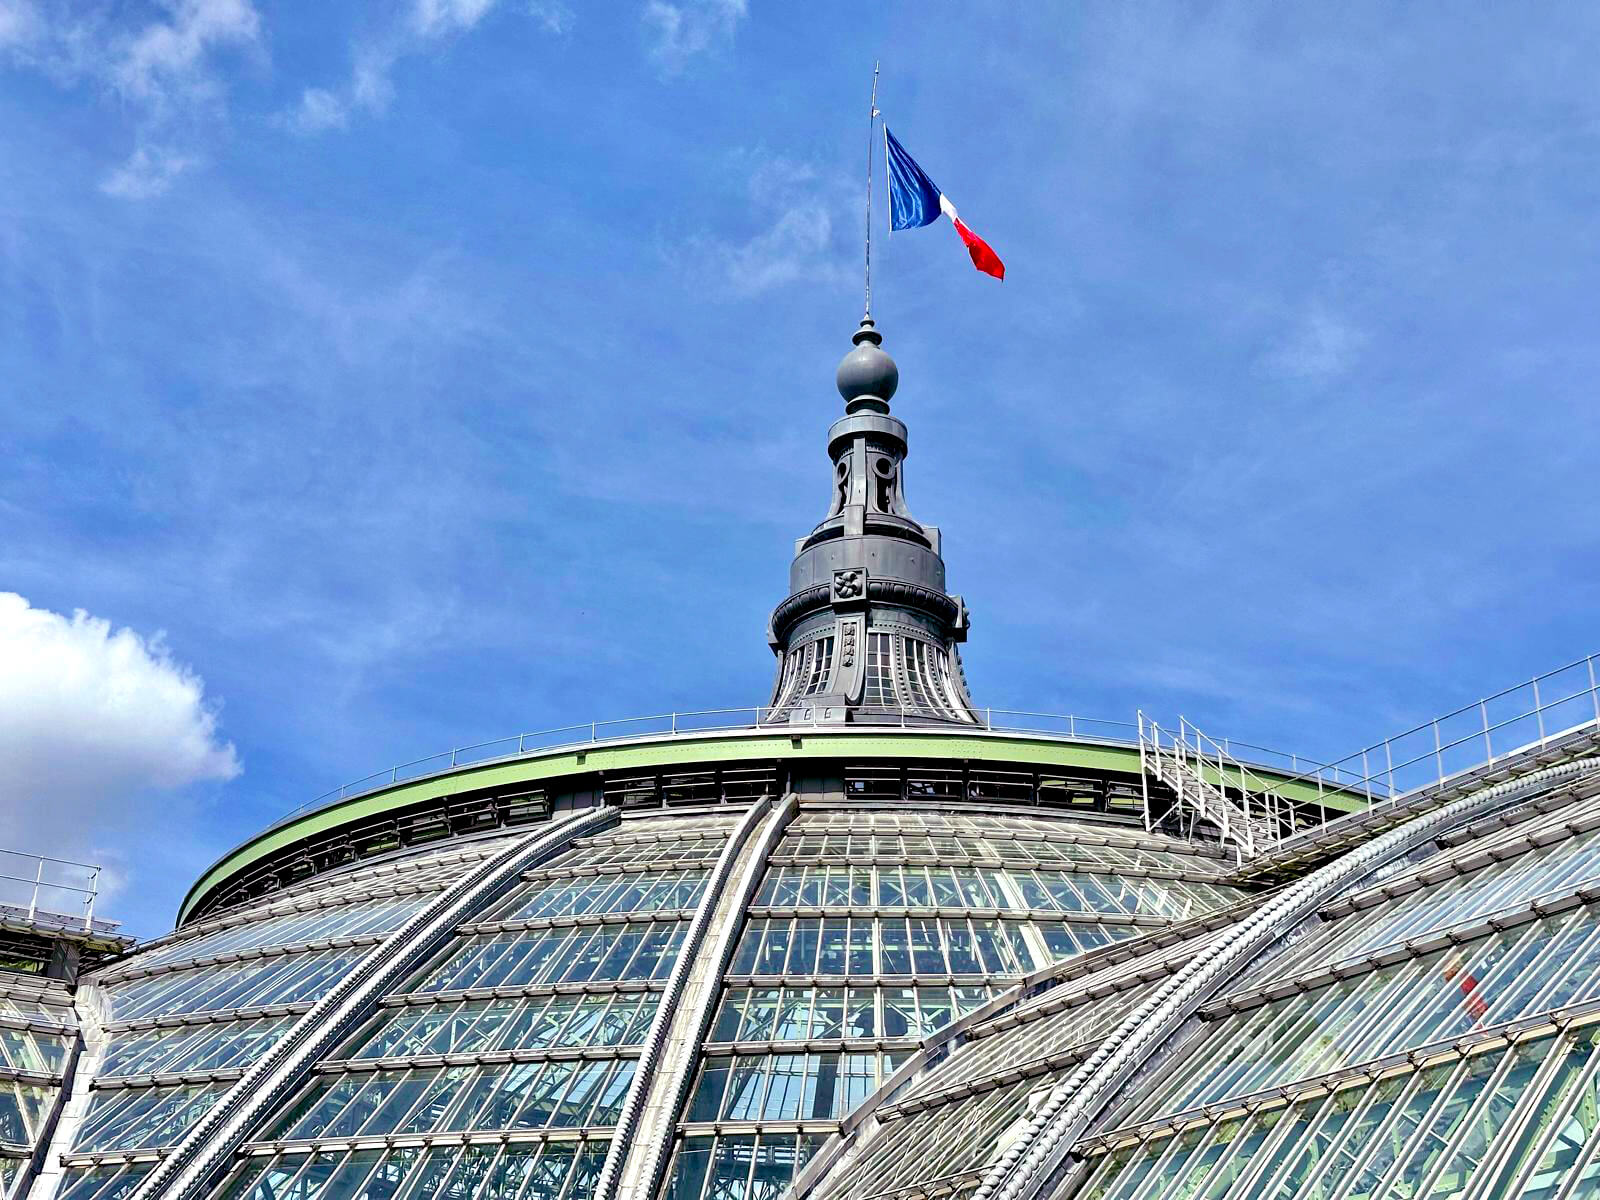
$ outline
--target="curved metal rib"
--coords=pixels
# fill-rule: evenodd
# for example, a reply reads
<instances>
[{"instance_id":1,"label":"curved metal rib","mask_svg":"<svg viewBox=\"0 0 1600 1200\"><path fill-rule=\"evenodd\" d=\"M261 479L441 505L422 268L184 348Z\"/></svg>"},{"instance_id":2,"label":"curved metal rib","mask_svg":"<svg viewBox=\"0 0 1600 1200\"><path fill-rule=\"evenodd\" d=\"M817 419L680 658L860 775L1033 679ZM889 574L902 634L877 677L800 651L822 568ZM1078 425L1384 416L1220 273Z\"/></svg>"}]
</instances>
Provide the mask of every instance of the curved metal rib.
<instances>
[{"instance_id":1,"label":"curved metal rib","mask_svg":"<svg viewBox=\"0 0 1600 1200\"><path fill-rule=\"evenodd\" d=\"M1592 758L1566 763L1480 790L1397 827L1291 885L1223 934L1208 952L1195 959L1131 1012L1082 1064L1055 1088L1004 1154L988 1168L973 1200L1018 1200L1039 1194L1055 1175L1069 1150L1131 1075L1161 1046L1220 985L1340 888L1349 885L1394 856L1408 852L1463 819L1559 781L1600 767L1600 759Z\"/></svg>"},{"instance_id":2,"label":"curved metal rib","mask_svg":"<svg viewBox=\"0 0 1600 1200\"><path fill-rule=\"evenodd\" d=\"M256 1064L141 1183L128 1200L197 1200L231 1162L235 1151L324 1055L360 1021L368 1016L379 999L455 931L456 926L482 910L516 882L521 872L567 847L577 837L597 832L620 819L615 809L595 807L532 833L490 860L416 913L319 1002Z\"/></svg>"},{"instance_id":3,"label":"curved metal rib","mask_svg":"<svg viewBox=\"0 0 1600 1200\"><path fill-rule=\"evenodd\" d=\"M636 1124L626 1132L620 1125L595 1194L596 1200L642 1200L655 1195L675 1136L677 1123L721 990L721 982L744 925L743 915L763 875L769 855L797 810L798 799L792 792L776 805L760 803L747 812L717 865L718 874L696 919L702 940L686 950L672 977L679 994L669 997L676 1012L668 1012L666 999L658 1015L659 1031L652 1026L652 1043L646 1050L651 1078L636 1082L629 1104L637 1103ZM708 950L703 943L713 930L717 940ZM642 1060L638 1076L646 1076L646 1065ZM757 824L764 817L759 835L755 835Z\"/></svg>"},{"instance_id":4,"label":"curved metal rib","mask_svg":"<svg viewBox=\"0 0 1600 1200\"><path fill-rule=\"evenodd\" d=\"M772 807L771 796L763 796L749 806L729 836L712 871L644 1043L643 1049L593 1194L596 1200L609 1200L616 1192L628 1160L638 1147L638 1133L657 1072L666 1056L679 1008L728 882L735 872L752 831Z\"/></svg>"}]
</instances>

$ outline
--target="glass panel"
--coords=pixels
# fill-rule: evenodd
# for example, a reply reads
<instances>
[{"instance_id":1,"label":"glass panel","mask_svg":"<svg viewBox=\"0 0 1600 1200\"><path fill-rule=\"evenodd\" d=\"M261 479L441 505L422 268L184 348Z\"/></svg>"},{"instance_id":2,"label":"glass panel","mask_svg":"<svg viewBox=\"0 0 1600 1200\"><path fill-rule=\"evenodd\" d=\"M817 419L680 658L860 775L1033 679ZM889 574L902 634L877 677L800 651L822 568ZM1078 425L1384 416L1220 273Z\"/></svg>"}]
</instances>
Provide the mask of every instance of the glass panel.
<instances>
[{"instance_id":1,"label":"glass panel","mask_svg":"<svg viewBox=\"0 0 1600 1200\"><path fill-rule=\"evenodd\" d=\"M713 1148L713 1139L693 1137L681 1140L675 1159L666 1193L666 1200L700 1200L710 1165Z\"/></svg>"},{"instance_id":2,"label":"glass panel","mask_svg":"<svg viewBox=\"0 0 1600 1200\"><path fill-rule=\"evenodd\" d=\"M685 1117L689 1121L710 1121L716 1119L721 1111L732 1065L731 1058L707 1058L702 1065L700 1078Z\"/></svg>"},{"instance_id":3,"label":"glass panel","mask_svg":"<svg viewBox=\"0 0 1600 1200\"><path fill-rule=\"evenodd\" d=\"M746 1200L748 1193L748 1182L756 1141L755 1136L729 1136L719 1140L713 1157L706 1195L707 1200Z\"/></svg>"},{"instance_id":4,"label":"glass panel","mask_svg":"<svg viewBox=\"0 0 1600 1200\"><path fill-rule=\"evenodd\" d=\"M1541 1003L1549 982L1568 967L1556 951L1569 943L1575 926L1600 930L1600 908L1585 908L1383 967L1215 1020L1129 1120L1136 1122L1161 1113L1173 1113L1466 1034L1475 1029L1528 1015L1524 1005ZM1600 996L1600 975L1594 975L1568 990L1566 995L1584 1000Z\"/></svg>"}]
</instances>

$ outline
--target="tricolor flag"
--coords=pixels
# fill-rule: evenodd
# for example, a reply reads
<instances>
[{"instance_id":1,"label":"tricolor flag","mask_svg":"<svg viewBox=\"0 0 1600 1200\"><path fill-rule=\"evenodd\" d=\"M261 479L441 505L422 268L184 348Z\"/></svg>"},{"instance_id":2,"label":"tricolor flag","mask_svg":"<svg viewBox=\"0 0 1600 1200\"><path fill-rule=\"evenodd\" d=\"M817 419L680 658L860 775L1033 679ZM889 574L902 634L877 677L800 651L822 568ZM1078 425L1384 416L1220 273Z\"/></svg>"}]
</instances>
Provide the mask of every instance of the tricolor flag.
<instances>
[{"instance_id":1,"label":"tricolor flag","mask_svg":"<svg viewBox=\"0 0 1600 1200\"><path fill-rule=\"evenodd\" d=\"M892 231L930 225L942 214L949 217L968 250L974 265L977 269L998 279L1004 279L1004 265L989 245L961 220L954 206L885 126L886 154L889 177L891 220Z\"/></svg>"}]
</instances>

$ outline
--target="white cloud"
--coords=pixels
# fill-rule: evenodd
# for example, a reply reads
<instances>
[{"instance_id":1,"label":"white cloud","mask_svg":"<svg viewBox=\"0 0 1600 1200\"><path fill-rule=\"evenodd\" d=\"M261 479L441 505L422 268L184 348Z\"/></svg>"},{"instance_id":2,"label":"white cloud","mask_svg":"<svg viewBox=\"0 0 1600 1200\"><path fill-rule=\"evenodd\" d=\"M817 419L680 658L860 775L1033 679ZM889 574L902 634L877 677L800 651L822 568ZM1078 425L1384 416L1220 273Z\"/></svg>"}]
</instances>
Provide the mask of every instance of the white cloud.
<instances>
[{"instance_id":1,"label":"white cloud","mask_svg":"<svg viewBox=\"0 0 1600 1200\"><path fill-rule=\"evenodd\" d=\"M304 135L313 135L335 129L345 128L357 112L376 114L384 111L393 99L394 88L389 76L393 66L403 53L397 43L385 46L368 46L358 49L349 80L337 88L308 87L303 91L298 106L281 116L283 123L294 132Z\"/></svg>"},{"instance_id":2,"label":"white cloud","mask_svg":"<svg viewBox=\"0 0 1600 1200\"><path fill-rule=\"evenodd\" d=\"M169 0L170 19L149 24L118 50L112 76L121 88L137 97L167 99L172 91L207 87L210 81L204 70L204 59L213 47L251 43L260 35L260 18L249 0Z\"/></svg>"},{"instance_id":3,"label":"white cloud","mask_svg":"<svg viewBox=\"0 0 1600 1200\"><path fill-rule=\"evenodd\" d=\"M21 46L31 42L40 35L41 20L35 7L27 0L0 0L0 48Z\"/></svg>"},{"instance_id":4,"label":"white cloud","mask_svg":"<svg viewBox=\"0 0 1600 1200\"><path fill-rule=\"evenodd\" d=\"M421 38L431 38L471 30L495 4L497 0L416 0L411 15L411 25Z\"/></svg>"},{"instance_id":5,"label":"white cloud","mask_svg":"<svg viewBox=\"0 0 1600 1200\"><path fill-rule=\"evenodd\" d=\"M126 162L109 173L101 183L101 190L110 195L127 199L147 199L161 194L168 190L176 177L195 163L194 158L171 149L157 146L139 146Z\"/></svg>"},{"instance_id":6,"label":"white cloud","mask_svg":"<svg viewBox=\"0 0 1600 1200\"><path fill-rule=\"evenodd\" d=\"M796 282L838 283L852 276L835 243L835 230L850 194L843 180L826 177L812 165L785 159L760 157L750 173L747 185L752 213L763 225L762 231L742 240L701 234L688 240L680 257L696 271L711 273L733 295L748 296Z\"/></svg>"},{"instance_id":7,"label":"white cloud","mask_svg":"<svg viewBox=\"0 0 1600 1200\"><path fill-rule=\"evenodd\" d=\"M664 0L648 0L643 10L642 20L651 38L650 54L667 74L681 72L694 57L730 45L738 26L748 13L747 0L685 0L677 4Z\"/></svg>"},{"instance_id":8,"label":"white cloud","mask_svg":"<svg viewBox=\"0 0 1600 1200\"><path fill-rule=\"evenodd\" d=\"M336 88L308 87L303 91L298 104L279 119L296 133L310 135L346 127L357 112L376 114L384 112L395 93L391 75L397 63L451 37L472 32L497 5L499 0L413 0L408 15L381 38L355 47L351 76ZM531 0L525 11L548 32L560 34L571 28L572 11L560 0Z\"/></svg>"},{"instance_id":9,"label":"white cloud","mask_svg":"<svg viewBox=\"0 0 1600 1200\"><path fill-rule=\"evenodd\" d=\"M128 159L102 179L101 189L112 196L141 200L165 192L177 176L199 160L192 145L223 116L225 89L214 60L219 51L250 48L260 43L262 23L251 0L163 0L158 19L118 25L118 10L82 5L38 5L29 0L0 0L0 49L11 62L41 72L66 89L86 84L118 99L133 128L135 148Z\"/></svg>"},{"instance_id":10,"label":"white cloud","mask_svg":"<svg viewBox=\"0 0 1600 1200\"><path fill-rule=\"evenodd\" d=\"M346 99L323 88L311 87L303 91L299 105L286 116L286 122L296 133L313 134L348 125L350 106Z\"/></svg>"},{"instance_id":11,"label":"white cloud","mask_svg":"<svg viewBox=\"0 0 1600 1200\"><path fill-rule=\"evenodd\" d=\"M783 210L769 229L741 244L720 247L720 257L729 283L735 292L746 295L758 293L774 287L805 280L837 278L839 267L829 257L833 227L832 216L822 203L806 201Z\"/></svg>"},{"instance_id":12,"label":"white cloud","mask_svg":"<svg viewBox=\"0 0 1600 1200\"><path fill-rule=\"evenodd\" d=\"M0 594L0 768L0 809L5 815L3 844L14 849L71 857L91 853L96 838L141 816L159 826L159 813L137 811L140 795L237 777L241 769L234 747L219 737L215 707L207 703L202 678L172 657L160 634L147 638L78 610L70 617L34 607L14 592Z\"/></svg>"},{"instance_id":13,"label":"white cloud","mask_svg":"<svg viewBox=\"0 0 1600 1200\"><path fill-rule=\"evenodd\" d=\"M563 34L569 31L574 19L573 10L561 0L530 0L527 6L528 14L551 34Z\"/></svg>"}]
</instances>

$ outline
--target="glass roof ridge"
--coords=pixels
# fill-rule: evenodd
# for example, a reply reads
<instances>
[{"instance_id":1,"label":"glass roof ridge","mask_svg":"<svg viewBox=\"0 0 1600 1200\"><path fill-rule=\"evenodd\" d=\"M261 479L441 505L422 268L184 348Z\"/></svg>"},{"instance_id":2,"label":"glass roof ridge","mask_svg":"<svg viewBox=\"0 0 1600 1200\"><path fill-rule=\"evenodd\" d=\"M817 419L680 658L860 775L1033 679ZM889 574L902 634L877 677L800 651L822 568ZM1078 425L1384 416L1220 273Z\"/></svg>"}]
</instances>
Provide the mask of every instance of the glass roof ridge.
<instances>
[{"instance_id":1,"label":"glass roof ridge","mask_svg":"<svg viewBox=\"0 0 1600 1200\"><path fill-rule=\"evenodd\" d=\"M1600 902L1600 881L1594 881L1491 912L1393 941L1378 943L1360 953L1322 962L1222 995L1202 1006L1198 1013L1206 1018L1244 1012L1335 982L1356 979L1395 964L1466 945Z\"/></svg>"},{"instance_id":2,"label":"glass roof ridge","mask_svg":"<svg viewBox=\"0 0 1600 1200\"><path fill-rule=\"evenodd\" d=\"M708 1034L720 989L721 971L705 973L700 960L707 939L715 942L710 954L723 969L732 955L738 924L727 922L713 930L712 919L721 909L743 910L754 895L768 857L799 809L794 792L786 792L782 797L764 796L747 807L734 827L704 889L681 959L668 980L667 989L645 1042L646 1049L618 1118L616 1135L596 1183L596 1200L608 1200L620 1194L652 1194L665 1171L673 1132L682 1114L692 1073Z\"/></svg>"},{"instance_id":3,"label":"glass roof ridge","mask_svg":"<svg viewBox=\"0 0 1600 1200\"><path fill-rule=\"evenodd\" d=\"M1328 918L1342 918L1435 887L1482 873L1541 850L1553 850L1571 845L1575 840L1600 831L1600 809L1580 820L1542 823L1537 827L1509 827L1503 831L1507 836L1491 845L1474 842L1463 843L1419 861L1413 869L1388 877L1330 901L1321 911Z\"/></svg>"}]
</instances>

